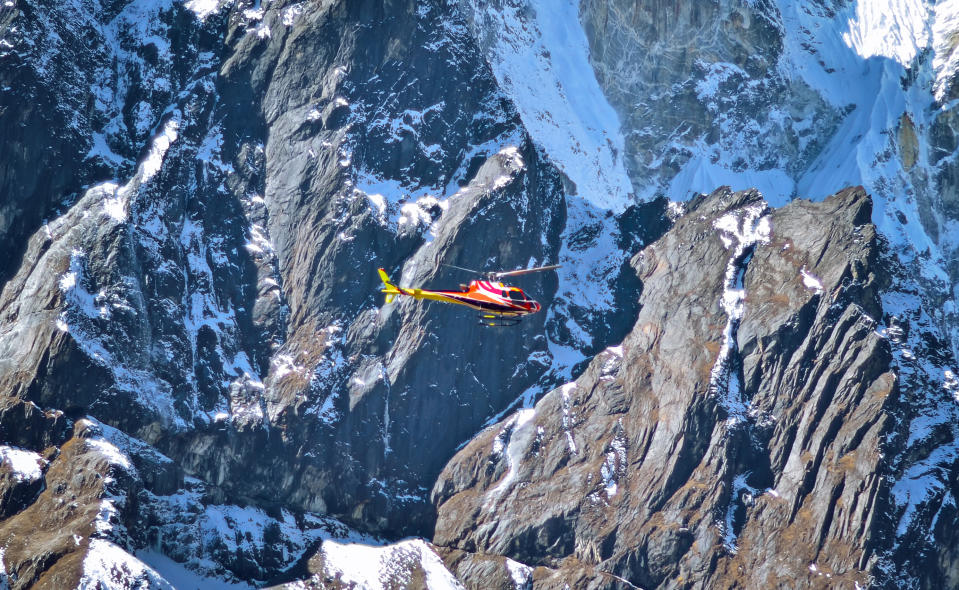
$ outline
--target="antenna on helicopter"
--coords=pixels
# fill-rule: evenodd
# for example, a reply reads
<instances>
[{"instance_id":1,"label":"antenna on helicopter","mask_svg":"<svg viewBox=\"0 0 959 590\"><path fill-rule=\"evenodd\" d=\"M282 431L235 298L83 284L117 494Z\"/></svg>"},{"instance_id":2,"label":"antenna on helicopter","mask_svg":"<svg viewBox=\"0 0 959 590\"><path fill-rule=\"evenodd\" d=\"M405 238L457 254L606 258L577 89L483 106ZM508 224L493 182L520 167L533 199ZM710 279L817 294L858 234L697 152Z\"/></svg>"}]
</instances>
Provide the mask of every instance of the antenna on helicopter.
<instances>
[{"instance_id":1,"label":"antenna on helicopter","mask_svg":"<svg viewBox=\"0 0 959 590\"><path fill-rule=\"evenodd\" d=\"M557 265L549 265L525 269L521 269L510 271L503 271L487 273L491 278L498 279L506 277L517 276L536 272L552 270L559 268L561 265L555 264Z\"/></svg>"},{"instance_id":2,"label":"antenna on helicopter","mask_svg":"<svg viewBox=\"0 0 959 590\"><path fill-rule=\"evenodd\" d=\"M488 280L498 280L505 277L509 277L523 275L536 272L558 269L562 265L549 265L525 269L520 269L509 271L480 271L450 264L439 263L444 266L468 272L485 277Z\"/></svg>"},{"instance_id":3,"label":"antenna on helicopter","mask_svg":"<svg viewBox=\"0 0 959 590\"><path fill-rule=\"evenodd\" d=\"M440 263L441 266L449 267L452 268L472 273L478 275L482 275L486 273L476 270L445 263Z\"/></svg>"}]
</instances>

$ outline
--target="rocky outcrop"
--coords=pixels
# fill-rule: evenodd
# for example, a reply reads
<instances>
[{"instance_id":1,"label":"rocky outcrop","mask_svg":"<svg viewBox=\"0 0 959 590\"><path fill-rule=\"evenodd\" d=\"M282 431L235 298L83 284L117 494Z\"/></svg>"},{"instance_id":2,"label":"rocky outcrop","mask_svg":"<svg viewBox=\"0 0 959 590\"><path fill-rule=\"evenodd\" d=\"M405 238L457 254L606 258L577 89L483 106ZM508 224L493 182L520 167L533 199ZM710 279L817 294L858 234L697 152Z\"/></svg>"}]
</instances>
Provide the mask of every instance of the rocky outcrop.
<instances>
[{"instance_id":1,"label":"rocky outcrop","mask_svg":"<svg viewBox=\"0 0 959 590\"><path fill-rule=\"evenodd\" d=\"M827 587L842 582L866 586L889 539L889 469L884 442L897 427L891 413L901 396L888 342L875 332L881 311L879 288L889 280L879 261L880 245L870 220L871 202L861 189L849 189L817 204L801 201L771 212L757 193L722 190L697 201L666 235L631 260L642 281L641 308L633 329L622 344L599 353L582 376L475 437L447 466L432 492L439 511L434 542L471 553L501 555L532 566L560 567L577 562L641 587L775 587ZM616 579L596 572L587 577L598 587L618 587Z\"/></svg>"},{"instance_id":2,"label":"rocky outcrop","mask_svg":"<svg viewBox=\"0 0 959 590\"><path fill-rule=\"evenodd\" d=\"M818 205L799 201L773 211L756 191L719 193L678 204L721 167L758 182L778 205L800 191L791 180L823 154L836 127L861 121L785 74L780 67L796 57L791 18L841 19L844 5L818 3L798 16L768 2L712 5L584 1L582 37L573 3L439 1L15 1L0 8L0 245L8 255L0 264L0 587L169 587L169 579L212 577L263 586L593 587L843 583L944 586L955 580L956 387L949 335L938 328L954 309L934 248L922 255L922 228L948 229L948 190L939 204L920 191L916 216L896 172L868 178L889 243L876 236L864 192L852 188ZM464 309L402 299L385 306L375 268L384 267L400 285L448 287L474 278L449 265L488 270L556 263L560 271L517 279L544 309L509 331L487 329ZM951 146L948 109L929 118L898 109L890 146L875 163L902 163L916 183L950 169L950 157L922 149L930 133ZM886 83L917 83L883 61ZM849 179L823 175L830 192Z\"/></svg>"}]
</instances>

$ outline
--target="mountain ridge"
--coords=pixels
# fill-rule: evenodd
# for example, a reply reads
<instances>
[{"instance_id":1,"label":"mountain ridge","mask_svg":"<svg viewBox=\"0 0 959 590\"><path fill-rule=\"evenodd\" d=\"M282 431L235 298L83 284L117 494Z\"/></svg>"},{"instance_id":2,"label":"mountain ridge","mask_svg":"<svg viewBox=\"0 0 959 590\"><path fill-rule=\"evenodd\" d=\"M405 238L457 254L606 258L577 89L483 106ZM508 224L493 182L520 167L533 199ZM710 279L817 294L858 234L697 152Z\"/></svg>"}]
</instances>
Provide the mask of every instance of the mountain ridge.
<instances>
[{"instance_id":1,"label":"mountain ridge","mask_svg":"<svg viewBox=\"0 0 959 590\"><path fill-rule=\"evenodd\" d=\"M10 256L0 267L0 457L0 581L12 587L170 587L177 584L404 587L662 587L749 584L743 573L796 586L942 587L957 580L952 549L958 440L950 192L949 7L897 1L885 25L860 3L731 3L665 14L658 3L639 3L629 19L618 1L565 2L550 11L544 2L228 2L12 0L0 13L0 128L5 130L0 177L0 234ZM483 328L459 309L405 301L382 305L376 267L408 285L457 284L462 277L446 267L519 268L560 262L561 270L522 282L545 309L508 334ZM844 148L869 111L877 117L853 151L867 163L821 176L824 201L802 201L803 171ZM879 80L886 109L823 94L837 75L851 75L865 63L863 89ZM932 15L937 32L902 56L887 42ZM632 42L647 47L642 68L630 59ZM691 49L679 62L669 48L679 38ZM733 159L734 139L746 141L748 159ZM834 35L846 18L859 36ZM682 134L666 124L671 116L689 122ZM676 402L660 408L652 391ZM717 44L693 45L715 31Z\"/></svg>"}]
</instances>

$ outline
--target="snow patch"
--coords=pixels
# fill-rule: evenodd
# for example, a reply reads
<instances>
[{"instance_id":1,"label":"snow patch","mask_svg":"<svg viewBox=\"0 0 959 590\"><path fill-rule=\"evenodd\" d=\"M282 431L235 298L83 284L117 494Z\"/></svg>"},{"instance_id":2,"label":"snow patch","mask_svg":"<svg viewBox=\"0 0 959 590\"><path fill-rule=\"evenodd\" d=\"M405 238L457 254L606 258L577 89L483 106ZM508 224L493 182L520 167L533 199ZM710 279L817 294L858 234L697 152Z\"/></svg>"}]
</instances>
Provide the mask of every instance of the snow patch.
<instances>
[{"instance_id":1,"label":"snow patch","mask_svg":"<svg viewBox=\"0 0 959 590\"><path fill-rule=\"evenodd\" d=\"M399 181L383 179L366 172L359 172L354 183L356 196L365 196L368 200L374 216L380 224L398 230L405 225L411 229L416 229L422 226L429 227L434 223L434 212L443 213L448 207L448 200L435 197L429 188L410 189Z\"/></svg>"},{"instance_id":2,"label":"snow patch","mask_svg":"<svg viewBox=\"0 0 959 590\"><path fill-rule=\"evenodd\" d=\"M506 568L514 585L514 590L522 590L528 587L532 581L533 568L524 564L515 561L505 557L505 562Z\"/></svg>"},{"instance_id":3,"label":"snow patch","mask_svg":"<svg viewBox=\"0 0 959 590\"><path fill-rule=\"evenodd\" d=\"M176 117L171 117L164 125L160 132L155 136L147 155L140 165L140 184L148 183L160 170L165 156L171 145L178 139L179 121Z\"/></svg>"},{"instance_id":4,"label":"snow patch","mask_svg":"<svg viewBox=\"0 0 959 590\"><path fill-rule=\"evenodd\" d=\"M439 556L422 539L410 539L387 545L380 545L361 540L357 541L328 539L322 542L321 551L324 557L324 573L331 578L338 578L347 585L370 590L384 590L395 587L407 587L410 582L410 569L415 564L421 567L425 575L424 586L432 590L462 590L462 586L445 566Z\"/></svg>"},{"instance_id":5,"label":"snow patch","mask_svg":"<svg viewBox=\"0 0 959 590\"><path fill-rule=\"evenodd\" d=\"M294 361L294 357L289 354L278 354L271 359L271 372L273 380L277 382L281 380L288 375L292 374L305 377L307 372L306 367L299 365Z\"/></svg>"},{"instance_id":6,"label":"snow patch","mask_svg":"<svg viewBox=\"0 0 959 590\"><path fill-rule=\"evenodd\" d=\"M113 196L106 198L103 203L103 210L108 216L119 222L124 222L127 218L126 203L126 199L118 195L116 189L116 185L109 184L103 187L105 189L114 188Z\"/></svg>"},{"instance_id":7,"label":"snow patch","mask_svg":"<svg viewBox=\"0 0 959 590\"><path fill-rule=\"evenodd\" d=\"M102 439L92 439L85 439L86 446L92 448L107 460L111 464L122 468L126 470L132 470L133 466L129 459L118 447L106 440Z\"/></svg>"},{"instance_id":8,"label":"snow patch","mask_svg":"<svg viewBox=\"0 0 959 590\"><path fill-rule=\"evenodd\" d=\"M303 3L296 3L285 8L282 13L282 22L284 26L291 27L293 26L300 15L302 15L305 9Z\"/></svg>"},{"instance_id":9,"label":"snow patch","mask_svg":"<svg viewBox=\"0 0 959 590\"><path fill-rule=\"evenodd\" d=\"M189 10L194 13L201 22L211 15L216 13L219 9L219 0L186 0L183 5Z\"/></svg>"},{"instance_id":10,"label":"snow patch","mask_svg":"<svg viewBox=\"0 0 959 590\"><path fill-rule=\"evenodd\" d=\"M800 271L803 283L806 288L813 291L817 294L821 294L823 291L823 287L821 282L818 277L807 271L805 266L803 266Z\"/></svg>"},{"instance_id":11,"label":"snow patch","mask_svg":"<svg viewBox=\"0 0 959 590\"><path fill-rule=\"evenodd\" d=\"M40 454L35 452L5 445L0 445L0 464L5 467L5 471L9 471L12 475L14 480L18 482L27 482L31 483L40 480L43 476L43 468L47 463Z\"/></svg>"},{"instance_id":12,"label":"snow patch","mask_svg":"<svg viewBox=\"0 0 959 590\"><path fill-rule=\"evenodd\" d=\"M83 572L77 588L81 590L124 590L130 588L149 588L153 590L175 590L175 587L162 577L158 572L117 545L105 539L93 538L90 542L89 548L83 562Z\"/></svg>"}]
</instances>

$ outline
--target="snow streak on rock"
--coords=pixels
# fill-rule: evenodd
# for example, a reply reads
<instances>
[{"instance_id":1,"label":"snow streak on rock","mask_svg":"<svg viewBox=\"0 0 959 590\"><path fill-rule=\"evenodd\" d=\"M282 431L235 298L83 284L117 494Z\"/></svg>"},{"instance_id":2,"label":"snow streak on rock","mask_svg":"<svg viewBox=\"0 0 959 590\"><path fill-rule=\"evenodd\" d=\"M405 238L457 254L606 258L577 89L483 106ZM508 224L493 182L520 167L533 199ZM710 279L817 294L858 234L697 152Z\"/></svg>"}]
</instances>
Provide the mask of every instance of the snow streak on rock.
<instances>
[{"instance_id":1,"label":"snow streak on rock","mask_svg":"<svg viewBox=\"0 0 959 590\"><path fill-rule=\"evenodd\" d=\"M535 415L535 409L522 409L515 413L503 428L503 435L505 439L505 457L507 464L507 472L498 485L490 491L494 497L500 496L516 480L516 471L522 458L522 454L533 432L532 428L527 426Z\"/></svg>"},{"instance_id":2,"label":"snow streak on rock","mask_svg":"<svg viewBox=\"0 0 959 590\"><path fill-rule=\"evenodd\" d=\"M531 587L533 568L510 559L506 557L505 561L507 570L510 574L511 579L514 585L514 590L522 590Z\"/></svg>"},{"instance_id":3,"label":"snow streak on rock","mask_svg":"<svg viewBox=\"0 0 959 590\"><path fill-rule=\"evenodd\" d=\"M577 386L575 382L571 382L562 386L560 390L563 398L562 405L563 411L562 424L563 430L567 440L568 449L571 454L577 454L577 447L573 436L572 425L575 416L572 412L572 406L571 393L575 390Z\"/></svg>"},{"instance_id":4,"label":"snow streak on rock","mask_svg":"<svg viewBox=\"0 0 959 590\"><path fill-rule=\"evenodd\" d=\"M743 281L747 265L757 245L769 243L770 228L766 202L761 202L727 214L714 221L713 225L718 231L725 248L731 252L727 265L724 281L724 289L720 304L728 317L718 357L712 369L710 379L710 392L717 397L729 415L728 421L730 425L742 423L748 418L749 402L743 399L739 374L735 363L739 353L736 332L743 315L745 300L745 288Z\"/></svg>"}]
</instances>

